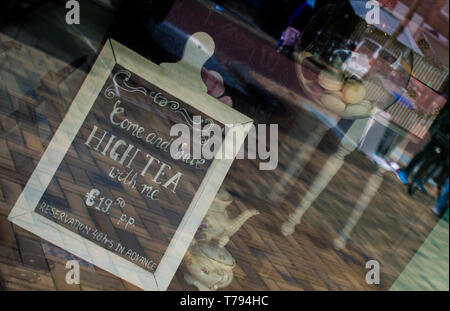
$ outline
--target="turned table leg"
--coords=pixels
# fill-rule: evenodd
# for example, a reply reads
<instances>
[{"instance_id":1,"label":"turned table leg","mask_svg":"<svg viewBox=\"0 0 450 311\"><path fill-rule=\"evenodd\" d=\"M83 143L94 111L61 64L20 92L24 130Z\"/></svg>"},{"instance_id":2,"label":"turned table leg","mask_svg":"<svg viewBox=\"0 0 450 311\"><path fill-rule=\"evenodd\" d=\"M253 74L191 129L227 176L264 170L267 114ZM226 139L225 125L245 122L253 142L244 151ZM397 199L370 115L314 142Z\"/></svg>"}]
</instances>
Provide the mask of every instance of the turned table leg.
<instances>
[{"instance_id":1,"label":"turned table leg","mask_svg":"<svg viewBox=\"0 0 450 311\"><path fill-rule=\"evenodd\" d=\"M323 137L326 133L328 129L326 125L320 122L315 130L309 135L307 139L302 145L300 149L296 154L290 163L288 169L283 174L279 181L275 184L273 189L269 195L269 199L274 202L280 197L282 193L288 194L289 190L292 186L293 182L298 178L303 170L305 163L308 163L312 155L316 149Z\"/></svg>"},{"instance_id":2,"label":"turned table leg","mask_svg":"<svg viewBox=\"0 0 450 311\"><path fill-rule=\"evenodd\" d=\"M358 222L365 210L368 206L380 187L383 181L383 177L386 170L381 167L378 167L377 171L371 175L359 199L345 225L340 234L334 241L334 246L336 250L341 250L345 248L352 231Z\"/></svg>"},{"instance_id":3,"label":"turned table leg","mask_svg":"<svg viewBox=\"0 0 450 311\"><path fill-rule=\"evenodd\" d=\"M299 205L293 213L289 215L288 219L289 220L282 224L281 229L282 233L286 236L293 234L295 230L295 226L300 223L303 215L311 206L315 200L329 183L342 166L347 155L354 151L367 130L370 118L356 119L343 136L336 152L332 155L329 158L321 170L308 191Z\"/></svg>"},{"instance_id":4,"label":"turned table leg","mask_svg":"<svg viewBox=\"0 0 450 311\"><path fill-rule=\"evenodd\" d=\"M343 165L345 157L357 147L341 142L336 153L332 154L321 170L301 202L294 212L290 215L287 222L283 223L281 230L285 236L293 234L295 230L295 226L300 223L303 215L311 206L314 201L320 194Z\"/></svg>"}]
</instances>

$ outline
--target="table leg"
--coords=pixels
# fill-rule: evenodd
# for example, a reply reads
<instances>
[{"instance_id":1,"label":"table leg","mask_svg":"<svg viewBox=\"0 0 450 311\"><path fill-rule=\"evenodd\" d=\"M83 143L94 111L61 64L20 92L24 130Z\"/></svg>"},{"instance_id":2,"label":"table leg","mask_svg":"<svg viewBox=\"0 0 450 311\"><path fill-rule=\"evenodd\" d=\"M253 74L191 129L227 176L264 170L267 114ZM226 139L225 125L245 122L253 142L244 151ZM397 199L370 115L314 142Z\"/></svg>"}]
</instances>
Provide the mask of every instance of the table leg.
<instances>
[{"instance_id":1,"label":"table leg","mask_svg":"<svg viewBox=\"0 0 450 311\"><path fill-rule=\"evenodd\" d=\"M345 157L357 147L341 142L337 150L327 161L321 170L301 202L294 212L290 215L287 222L283 223L281 230L285 236L293 234L295 230L295 226L300 223L303 215L311 206L315 200L329 183L342 166L344 162Z\"/></svg>"},{"instance_id":2,"label":"table leg","mask_svg":"<svg viewBox=\"0 0 450 311\"><path fill-rule=\"evenodd\" d=\"M273 202L277 201L281 196L282 192L287 195L292 187L293 183L300 175L303 170L305 164L308 163L312 155L316 149L323 137L326 133L328 129L326 125L320 122L315 130L309 135L307 139L298 151L289 165L288 169L284 172L279 181L275 184L273 189L269 195L269 199Z\"/></svg>"},{"instance_id":3,"label":"table leg","mask_svg":"<svg viewBox=\"0 0 450 311\"><path fill-rule=\"evenodd\" d=\"M336 250L341 250L345 248L352 231L358 222L360 218L368 206L380 187L383 181L383 177L386 170L380 167L378 167L377 171L370 177L359 199L345 225L341 232L339 237L334 240L334 246Z\"/></svg>"}]
</instances>

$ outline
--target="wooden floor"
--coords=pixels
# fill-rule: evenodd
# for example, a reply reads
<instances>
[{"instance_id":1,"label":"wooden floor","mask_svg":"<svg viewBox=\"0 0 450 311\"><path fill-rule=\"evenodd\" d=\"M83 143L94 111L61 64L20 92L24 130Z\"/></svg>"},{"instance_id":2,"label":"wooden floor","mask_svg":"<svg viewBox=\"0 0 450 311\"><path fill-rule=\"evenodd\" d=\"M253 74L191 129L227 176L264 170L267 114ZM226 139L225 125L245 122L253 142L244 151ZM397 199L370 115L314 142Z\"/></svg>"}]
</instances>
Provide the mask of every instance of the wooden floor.
<instances>
[{"instance_id":1,"label":"wooden floor","mask_svg":"<svg viewBox=\"0 0 450 311\"><path fill-rule=\"evenodd\" d=\"M322 166L337 147L338 140L330 131L325 135L299 177L293 179L293 187L280 194L278 200L270 200L268 195L280 178L285 178L286 169L319 121L296 104L296 99L281 86L261 80L247 80L249 90L257 89L261 91L252 98L252 92L246 97L233 96L237 108L259 122L279 123L279 165L275 171L259 171L257 160L236 160L224 182L224 186L233 196L233 203L228 210L233 217L247 209L256 208L261 214L250 219L232 238L227 248L237 261L232 284L224 290L388 290L409 262L438 221L430 210L434 197L418 193L411 197L406 193L406 189L391 172L386 174L382 185L357 225L345 250L336 252L332 243L344 225L370 176L376 171L376 166L361 153L355 152L348 156L344 165L307 213L293 235L285 238L280 231L281 225L300 202ZM15 42L17 47L0 54L0 285L3 290L135 290L139 288L81 260L81 285L67 285L65 281L65 263L74 256L9 222L7 217L51 138L45 118L38 112L50 103L59 109L54 115L61 119L87 73L77 69L58 86L51 85L54 77L45 74L66 67L67 63L31 46L22 43L4 35L0 35L0 43ZM368 285L365 281L365 263L372 258L380 262L381 285ZM277 109L269 108L261 112L250 99L265 95L276 101ZM182 268L178 270L168 290L196 290L184 281ZM37 83L24 87L23 82L33 80Z\"/></svg>"}]
</instances>

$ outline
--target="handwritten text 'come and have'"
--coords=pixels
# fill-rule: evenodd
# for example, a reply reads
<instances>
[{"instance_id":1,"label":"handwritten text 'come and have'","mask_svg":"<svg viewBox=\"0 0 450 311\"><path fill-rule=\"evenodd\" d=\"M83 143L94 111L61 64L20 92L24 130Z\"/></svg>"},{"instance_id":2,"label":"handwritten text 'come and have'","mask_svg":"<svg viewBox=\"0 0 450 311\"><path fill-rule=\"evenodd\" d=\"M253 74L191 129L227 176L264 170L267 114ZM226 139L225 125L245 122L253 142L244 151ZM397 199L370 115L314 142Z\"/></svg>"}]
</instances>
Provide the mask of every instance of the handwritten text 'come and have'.
<instances>
[{"instance_id":1,"label":"handwritten text 'come and have'","mask_svg":"<svg viewBox=\"0 0 450 311\"><path fill-rule=\"evenodd\" d=\"M172 173L172 166L151 154L145 153L146 164L141 171L136 172L131 167L136 158L139 154L144 155L143 151L134 145L129 143L125 140L109 132L94 125L89 136L85 142L86 146L112 159L125 168L125 171L112 166L108 175L110 178L114 179L133 189L138 188L141 194L145 194L147 198L154 200L158 200L159 190L155 186L162 187L174 193L183 175L180 171ZM118 127L126 131L129 135L147 143L164 152L169 152L169 148L174 141L165 140L153 132L145 135L146 129L137 123L132 122L124 117L125 109L120 106L121 102L119 99L115 104L109 116L109 120L113 126ZM157 171L152 178L154 185L142 184L139 189L136 182L138 176L146 176L151 167L156 167ZM192 160L189 164L198 169L206 161L203 159L197 159L194 163Z\"/></svg>"}]
</instances>

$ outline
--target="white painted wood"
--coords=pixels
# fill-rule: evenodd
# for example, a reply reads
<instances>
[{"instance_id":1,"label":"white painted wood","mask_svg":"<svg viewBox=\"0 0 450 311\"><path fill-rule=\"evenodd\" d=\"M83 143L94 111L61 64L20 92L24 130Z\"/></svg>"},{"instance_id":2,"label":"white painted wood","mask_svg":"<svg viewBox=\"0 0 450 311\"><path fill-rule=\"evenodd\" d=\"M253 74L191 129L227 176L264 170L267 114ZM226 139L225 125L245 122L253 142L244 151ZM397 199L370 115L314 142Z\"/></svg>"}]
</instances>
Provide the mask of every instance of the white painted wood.
<instances>
[{"instance_id":1,"label":"white painted wood","mask_svg":"<svg viewBox=\"0 0 450 311\"><path fill-rule=\"evenodd\" d=\"M367 124L370 119L366 118L367 119L357 119L352 125L341 140L337 151L331 155L320 171L318 175L297 207L289 216L287 221L282 224L281 228L281 232L286 236L293 234L295 231L295 226L301 223L301 220L303 216L313 204L317 198L327 186L340 169L344 163L346 156L355 150L364 134Z\"/></svg>"},{"instance_id":2,"label":"white painted wood","mask_svg":"<svg viewBox=\"0 0 450 311\"><path fill-rule=\"evenodd\" d=\"M305 166L310 160L317 147L329 128L323 123L319 122L317 126L308 136L306 140L301 147L293 157L289 164L288 168L282 175L277 183L273 186L272 190L269 195L269 199L274 202L278 201L279 197L281 199L283 194L287 196L295 180L299 177L303 170Z\"/></svg>"},{"instance_id":3,"label":"white painted wood","mask_svg":"<svg viewBox=\"0 0 450 311\"><path fill-rule=\"evenodd\" d=\"M372 174L367 183L352 212L342 230L340 235L334 240L334 245L335 249L340 250L344 249L351 234L354 228L355 227L372 200L375 195L378 191L384 179L384 175L386 171L380 165L376 172Z\"/></svg>"}]
</instances>

